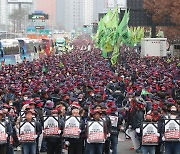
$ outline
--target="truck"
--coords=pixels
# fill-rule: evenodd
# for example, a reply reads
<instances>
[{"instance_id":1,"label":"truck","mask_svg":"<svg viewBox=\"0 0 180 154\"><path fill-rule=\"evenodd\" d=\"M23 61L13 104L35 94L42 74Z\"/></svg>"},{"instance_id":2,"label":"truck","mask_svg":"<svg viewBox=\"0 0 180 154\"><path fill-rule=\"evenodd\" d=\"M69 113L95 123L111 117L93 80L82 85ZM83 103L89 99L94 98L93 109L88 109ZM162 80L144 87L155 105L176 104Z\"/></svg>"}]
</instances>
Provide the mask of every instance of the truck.
<instances>
[{"instance_id":1,"label":"truck","mask_svg":"<svg viewBox=\"0 0 180 154\"><path fill-rule=\"evenodd\" d=\"M167 38L145 38L141 40L141 57L150 56L161 56L159 57L167 56Z\"/></svg>"},{"instance_id":2,"label":"truck","mask_svg":"<svg viewBox=\"0 0 180 154\"><path fill-rule=\"evenodd\" d=\"M170 52L171 56L172 56L180 58L180 44L172 44L170 47Z\"/></svg>"},{"instance_id":3,"label":"truck","mask_svg":"<svg viewBox=\"0 0 180 154\"><path fill-rule=\"evenodd\" d=\"M66 44L66 40L63 38L56 38L55 45L55 54L59 54L60 52L64 52L65 50Z\"/></svg>"}]
</instances>

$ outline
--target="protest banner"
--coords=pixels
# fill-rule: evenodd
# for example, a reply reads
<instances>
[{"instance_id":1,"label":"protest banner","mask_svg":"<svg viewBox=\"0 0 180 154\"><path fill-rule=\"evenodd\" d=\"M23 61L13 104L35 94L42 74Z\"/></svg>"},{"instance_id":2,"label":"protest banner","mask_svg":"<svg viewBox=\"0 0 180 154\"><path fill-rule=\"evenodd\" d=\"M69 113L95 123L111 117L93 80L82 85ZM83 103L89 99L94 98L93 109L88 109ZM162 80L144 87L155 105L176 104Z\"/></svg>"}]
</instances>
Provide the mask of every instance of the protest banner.
<instances>
[{"instance_id":1,"label":"protest banner","mask_svg":"<svg viewBox=\"0 0 180 154\"><path fill-rule=\"evenodd\" d=\"M164 133L165 141L180 141L180 120L178 119L179 120L173 119L168 119L170 120L165 120L165 131Z\"/></svg>"},{"instance_id":2,"label":"protest banner","mask_svg":"<svg viewBox=\"0 0 180 154\"><path fill-rule=\"evenodd\" d=\"M65 121L65 125L64 129L63 134L64 137L73 138L79 138L80 134L80 117L66 116Z\"/></svg>"},{"instance_id":3,"label":"protest banner","mask_svg":"<svg viewBox=\"0 0 180 154\"><path fill-rule=\"evenodd\" d=\"M35 142L34 134L35 136L36 134L35 122L20 122L20 126L19 131L20 142Z\"/></svg>"},{"instance_id":4,"label":"protest banner","mask_svg":"<svg viewBox=\"0 0 180 154\"><path fill-rule=\"evenodd\" d=\"M157 137L158 129L158 124L156 123L152 123L144 122L143 124L142 139L142 145L158 145L158 135Z\"/></svg>"},{"instance_id":5,"label":"protest banner","mask_svg":"<svg viewBox=\"0 0 180 154\"><path fill-rule=\"evenodd\" d=\"M44 127L43 132L44 136L58 136L59 132L58 134L59 129L60 131L59 126L59 122L57 121L59 121L58 117L52 116L45 116L44 119Z\"/></svg>"},{"instance_id":6,"label":"protest banner","mask_svg":"<svg viewBox=\"0 0 180 154\"><path fill-rule=\"evenodd\" d=\"M4 144L7 143L7 135L6 131L5 122L0 122L0 144Z\"/></svg>"},{"instance_id":7,"label":"protest banner","mask_svg":"<svg viewBox=\"0 0 180 154\"><path fill-rule=\"evenodd\" d=\"M105 138L104 125L103 121L97 121L99 122L95 121L88 121L87 128L88 126L88 137L87 142L90 143L105 143Z\"/></svg>"}]
</instances>

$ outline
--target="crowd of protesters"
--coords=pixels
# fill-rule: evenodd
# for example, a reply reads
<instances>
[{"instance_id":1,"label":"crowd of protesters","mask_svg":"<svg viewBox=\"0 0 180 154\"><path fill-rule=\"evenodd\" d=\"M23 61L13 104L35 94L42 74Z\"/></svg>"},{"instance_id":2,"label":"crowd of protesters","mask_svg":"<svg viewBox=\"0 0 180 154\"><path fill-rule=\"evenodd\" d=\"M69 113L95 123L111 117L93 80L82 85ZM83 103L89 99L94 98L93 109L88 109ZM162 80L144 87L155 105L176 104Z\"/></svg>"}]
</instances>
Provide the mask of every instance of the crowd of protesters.
<instances>
[{"instance_id":1,"label":"crowd of protesters","mask_svg":"<svg viewBox=\"0 0 180 154\"><path fill-rule=\"evenodd\" d=\"M173 141L167 141L164 135L165 119L178 119L180 108L180 66L178 66L178 59L172 58L148 57L144 58L140 58L138 53L131 51L124 51L121 56L121 63L115 66L111 66L110 61L102 57L100 50L92 48L91 51L83 51L77 46L71 53L67 53L60 56L50 56L40 60L35 60L32 62L24 61L23 63L15 65L6 65L0 72L0 123L4 122L4 126L6 129L7 142L0 142L0 154L13 154L14 148L20 145L22 149L22 154L35 154L40 152L47 152L47 154L61 154L63 149L67 149L69 154L110 154L110 150L114 154L118 154L118 135L120 130L126 132L131 138L134 150L138 153L149 154L157 154L165 152L167 154L179 154L180 148L180 143L178 139ZM159 138L157 145L142 145L142 125L144 121L149 122L157 122L158 126L158 131L155 135ZM88 142L88 121L103 122L103 126L105 142ZM75 117L80 117L79 138L64 137L65 118L69 115ZM21 142L22 138L19 135L19 129L21 122L31 122L35 122L36 133L33 136L35 142ZM57 116L59 125L58 136L53 136L43 137L44 127L44 116ZM118 119L113 122L112 117ZM24 117L21 116L24 112Z\"/></svg>"}]
</instances>

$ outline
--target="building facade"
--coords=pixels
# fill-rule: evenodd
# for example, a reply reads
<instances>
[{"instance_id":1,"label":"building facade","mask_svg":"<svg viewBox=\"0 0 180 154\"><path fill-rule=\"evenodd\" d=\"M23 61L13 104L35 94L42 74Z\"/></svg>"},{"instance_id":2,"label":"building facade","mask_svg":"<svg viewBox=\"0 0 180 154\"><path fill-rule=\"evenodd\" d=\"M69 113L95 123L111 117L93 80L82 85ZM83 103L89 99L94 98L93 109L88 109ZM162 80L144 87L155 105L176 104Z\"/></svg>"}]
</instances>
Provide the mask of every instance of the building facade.
<instances>
[{"instance_id":1,"label":"building facade","mask_svg":"<svg viewBox=\"0 0 180 154\"><path fill-rule=\"evenodd\" d=\"M81 30L84 23L83 22L83 0L57 0L59 1L58 5L57 16L57 20L60 25L61 28L62 26L62 29L69 32L73 30L79 31Z\"/></svg>"},{"instance_id":2,"label":"building facade","mask_svg":"<svg viewBox=\"0 0 180 154\"><path fill-rule=\"evenodd\" d=\"M8 31L10 30L11 22L9 18L9 16L13 11L14 8L15 10L18 6L13 4L9 4L8 5L7 0L0 0L0 30L3 31Z\"/></svg>"},{"instance_id":3,"label":"building facade","mask_svg":"<svg viewBox=\"0 0 180 154\"><path fill-rule=\"evenodd\" d=\"M84 25L91 25L92 24L94 19L93 20L94 6L94 2L96 1L92 0L84 0L84 6L83 10L84 14L83 12L84 18L83 16L84 21Z\"/></svg>"},{"instance_id":4,"label":"building facade","mask_svg":"<svg viewBox=\"0 0 180 154\"><path fill-rule=\"evenodd\" d=\"M9 17L11 13L13 13L14 10L19 8L19 4L9 4L7 0L0 0L0 30L3 31L7 31L11 32L13 31L14 23ZM24 8L30 12L32 12L34 9L34 5L33 5L34 3L30 4L21 4L21 7ZM23 26L22 29L23 31L25 28L25 27L28 23L28 21L27 16L23 18L21 22Z\"/></svg>"}]
</instances>

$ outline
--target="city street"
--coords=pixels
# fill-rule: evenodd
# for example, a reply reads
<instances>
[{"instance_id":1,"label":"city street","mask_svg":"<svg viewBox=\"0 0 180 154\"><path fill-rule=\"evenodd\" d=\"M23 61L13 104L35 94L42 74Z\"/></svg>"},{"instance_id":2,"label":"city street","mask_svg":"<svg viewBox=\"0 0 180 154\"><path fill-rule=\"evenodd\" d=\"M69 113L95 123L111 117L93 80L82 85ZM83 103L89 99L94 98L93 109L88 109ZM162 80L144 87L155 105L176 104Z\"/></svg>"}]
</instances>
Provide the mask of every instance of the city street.
<instances>
[{"instance_id":1,"label":"city street","mask_svg":"<svg viewBox=\"0 0 180 154\"><path fill-rule=\"evenodd\" d=\"M135 154L135 151L134 150L130 150L131 146L132 148L132 143L130 139L126 139L125 141L124 134L120 133L119 137L120 139L118 146L118 154ZM21 152L19 151L17 152L14 153L16 154L21 154ZM40 153L43 154L47 154L45 153Z\"/></svg>"},{"instance_id":2,"label":"city street","mask_svg":"<svg viewBox=\"0 0 180 154\"><path fill-rule=\"evenodd\" d=\"M180 27L180 0L80 0L0 0L0 127L0 154L90 154L134 154L138 153L149 154L180 154Z\"/></svg>"}]
</instances>

